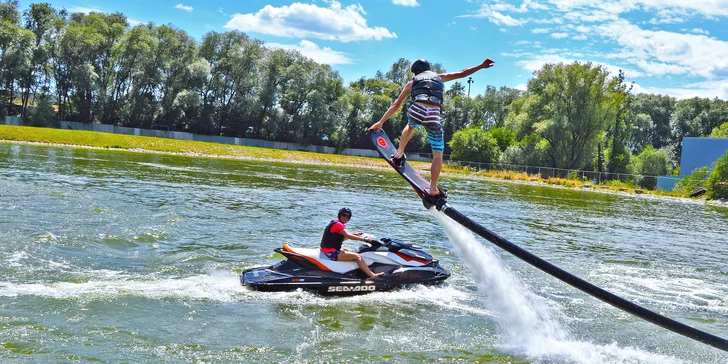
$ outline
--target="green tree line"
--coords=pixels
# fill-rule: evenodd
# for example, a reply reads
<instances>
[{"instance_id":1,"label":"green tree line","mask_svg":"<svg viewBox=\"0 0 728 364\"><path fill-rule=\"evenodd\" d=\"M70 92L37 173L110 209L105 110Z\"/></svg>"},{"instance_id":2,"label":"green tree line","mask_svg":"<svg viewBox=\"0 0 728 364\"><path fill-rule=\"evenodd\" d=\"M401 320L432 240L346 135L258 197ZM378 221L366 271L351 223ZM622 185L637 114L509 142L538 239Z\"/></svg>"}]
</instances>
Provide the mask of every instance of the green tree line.
<instances>
[{"instance_id":1,"label":"green tree line","mask_svg":"<svg viewBox=\"0 0 728 364\"><path fill-rule=\"evenodd\" d=\"M238 31L208 32L199 41L172 25L139 24L133 27L122 13L69 13L45 3L36 3L21 11L16 0L0 2L0 116L20 115L28 124L42 126L55 120L103 123L129 127L157 128L198 133L333 146L339 148L370 148L364 129L378 120L411 77L409 59L397 59L390 68L346 84L330 66L317 63L295 51L267 48L264 43ZM529 80L526 90L488 86L483 94L469 96L462 82L450 83L443 108L446 151L454 159L634 174L668 174L677 167L682 137L722 136L728 128L728 106L724 100L699 98L679 100L669 96L633 93L623 74L611 75L604 67L590 63L546 64ZM399 111L383 128L396 138L407 121L406 112ZM408 147L411 151L430 152L425 133L418 133ZM445 72L441 64L433 64L434 71Z\"/></svg>"}]
</instances>

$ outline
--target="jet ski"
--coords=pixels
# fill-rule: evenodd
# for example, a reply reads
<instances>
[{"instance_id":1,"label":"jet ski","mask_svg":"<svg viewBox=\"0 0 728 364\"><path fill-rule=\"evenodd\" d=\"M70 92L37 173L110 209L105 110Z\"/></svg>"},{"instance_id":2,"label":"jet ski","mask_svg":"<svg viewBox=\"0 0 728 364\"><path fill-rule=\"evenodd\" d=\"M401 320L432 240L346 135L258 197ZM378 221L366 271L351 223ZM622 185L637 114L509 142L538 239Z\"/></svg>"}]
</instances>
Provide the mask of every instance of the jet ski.
<instances>
[{"instance_id":1,"label":"jet ski","mask_svg":"<svg viewBox=\"0 0 728 364\"><path fill-rule=\"evenodd\" d=\"M240 275L241 284L255 290L264 291L289 291L299 289L315 292L324 295L336 295L340 296L362 294L377 291L385 291L417 284L429 285L440 284L450 276L450 272L443 268L436 259L419 247L397 239L383 238L379 240L373 239L371 245L362 245L356 250L374 273L384 272L384 274L370 279L358 267L355 261L332 261L322 253L320 249L302 248L293 248L287 244L273 250L288 258L271 266L249 268Z\"/></svg>"}]
</instances>

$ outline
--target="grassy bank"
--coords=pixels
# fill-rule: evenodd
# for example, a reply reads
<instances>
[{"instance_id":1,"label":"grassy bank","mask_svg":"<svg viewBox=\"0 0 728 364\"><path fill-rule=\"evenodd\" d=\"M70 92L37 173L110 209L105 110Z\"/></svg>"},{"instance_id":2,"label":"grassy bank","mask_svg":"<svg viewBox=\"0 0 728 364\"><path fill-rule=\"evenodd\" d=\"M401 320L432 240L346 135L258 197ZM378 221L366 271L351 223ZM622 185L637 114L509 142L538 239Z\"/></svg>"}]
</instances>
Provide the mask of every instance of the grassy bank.
<instances>
[{"instance_id":1,"label":"grassy bank","mask_svg":"<svg viewBox=\"0 0 728 364\"><path fill-rule=\"evenodd\" d=\"M183 154L244 159L269 160L315 164L353 165L386 168L386 163L380 159L363 157L273 149L171 139L85 131L0 125L0 141L39 143L66 146L75 146L96 148ZM577 180L558 178L541 179L537 176L519 172L507 171L482 171L476 172L466 167L444 166L442 172L485 177L504 180L557 185L569 188L587 188L596 190L632 193L645 193L657 195L679 197L673 192L641 190L625 184L618 183L597 185L586 184ZM417 169L429 168L429 163L419 162L410 162Z\"/></svg>"},{"instance_id":2,"label":"grassy bank","mask_svg":"<svg viewBox=\"0 0 728 364\"><path fill-rule=\"evenodd\" d=\"M385 166L384 162L373 158L355 157L333 154L328 154L242 146L194 141L138 136L87 131L68 130L48 128L24 127L0 125L0 141L42 143L56 145L126 150L213 156L248 159L275 160L308 163L354 164L359 165Z\"/></svg>"}]
</instances>

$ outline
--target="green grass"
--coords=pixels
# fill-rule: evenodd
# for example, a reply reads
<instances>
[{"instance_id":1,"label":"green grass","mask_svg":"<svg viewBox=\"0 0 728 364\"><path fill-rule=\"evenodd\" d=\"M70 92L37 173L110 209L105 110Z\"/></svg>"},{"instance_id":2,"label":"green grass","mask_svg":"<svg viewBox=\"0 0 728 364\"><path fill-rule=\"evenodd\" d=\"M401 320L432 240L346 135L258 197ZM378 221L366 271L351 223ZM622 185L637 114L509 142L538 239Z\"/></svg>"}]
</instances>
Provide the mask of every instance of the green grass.
<instances>
[{"instance_id":1,"label":"green grass","mask_svg":"<svg viewBox=\"0 0 728 364\"><path fill-rule=\"evenodd\" d=\"M342 155L242 146L203 142L96 132L30 127L0 125L0 141L42 143L60 145L136 151L158 152L245 159L272 160L297 163L352 165L386 168L387 164L379 158L358 157ZM536 175L530 175L522 172L506 171L483 171L477 172L466 167L443 165L443 172L466 175L474 175L512 181L536 182L573 188L579 188L585 183L578 181L560 178L541 179ZM634 193L634 188L621 183L609 182L609 184L591 185L593 189L629 192ZM643 190L647 193L662 196L678 196L672 192ZM430 162L410 162L414 167L420 169L429 168Z\"/></svg>"},{"instance_id":2,"label":"green grass","mask_svg":"<svg viewBox=\"0 0 728 364\"><path fill-rule=\"evenodd\" d=\"M46 128L24 127L0 125L0 140L20 142L45 143L56 145L79 146L96 148L188 154L249 159L274 160L308 163L355 164L357 165L386 166L385 162L379 159L330 154L253 147L183 140L128 135L86 131L80 131Z\"/></svg>"}]
</instances>

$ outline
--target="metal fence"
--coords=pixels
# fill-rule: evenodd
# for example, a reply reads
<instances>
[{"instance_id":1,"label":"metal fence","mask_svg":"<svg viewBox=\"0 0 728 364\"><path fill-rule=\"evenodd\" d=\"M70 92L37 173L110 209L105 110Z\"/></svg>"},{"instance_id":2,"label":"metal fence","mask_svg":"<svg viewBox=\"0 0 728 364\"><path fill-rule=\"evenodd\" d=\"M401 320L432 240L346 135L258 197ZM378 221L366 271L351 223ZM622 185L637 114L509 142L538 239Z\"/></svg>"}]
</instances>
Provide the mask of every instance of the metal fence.
<instances>
[{"instance_id":1,"label":"metal fence","mask_svg":"<svg viewBox=\"0 0 728 364\"><path fill-rule=\"evenodd\" d=\"M464 161L457 161L449 160L448 164L472 169L476 171L506 171L526 173L543 179L554 178L561 178L581 181L585 183L602 184L607 184L611 181L617 181L638 188L656 189L657 181L658 176L649 176L620 173L614 173L568 169L564 169L548 167L529 166L498 163L487 163Z\"/></svg>"}]
</instances>

